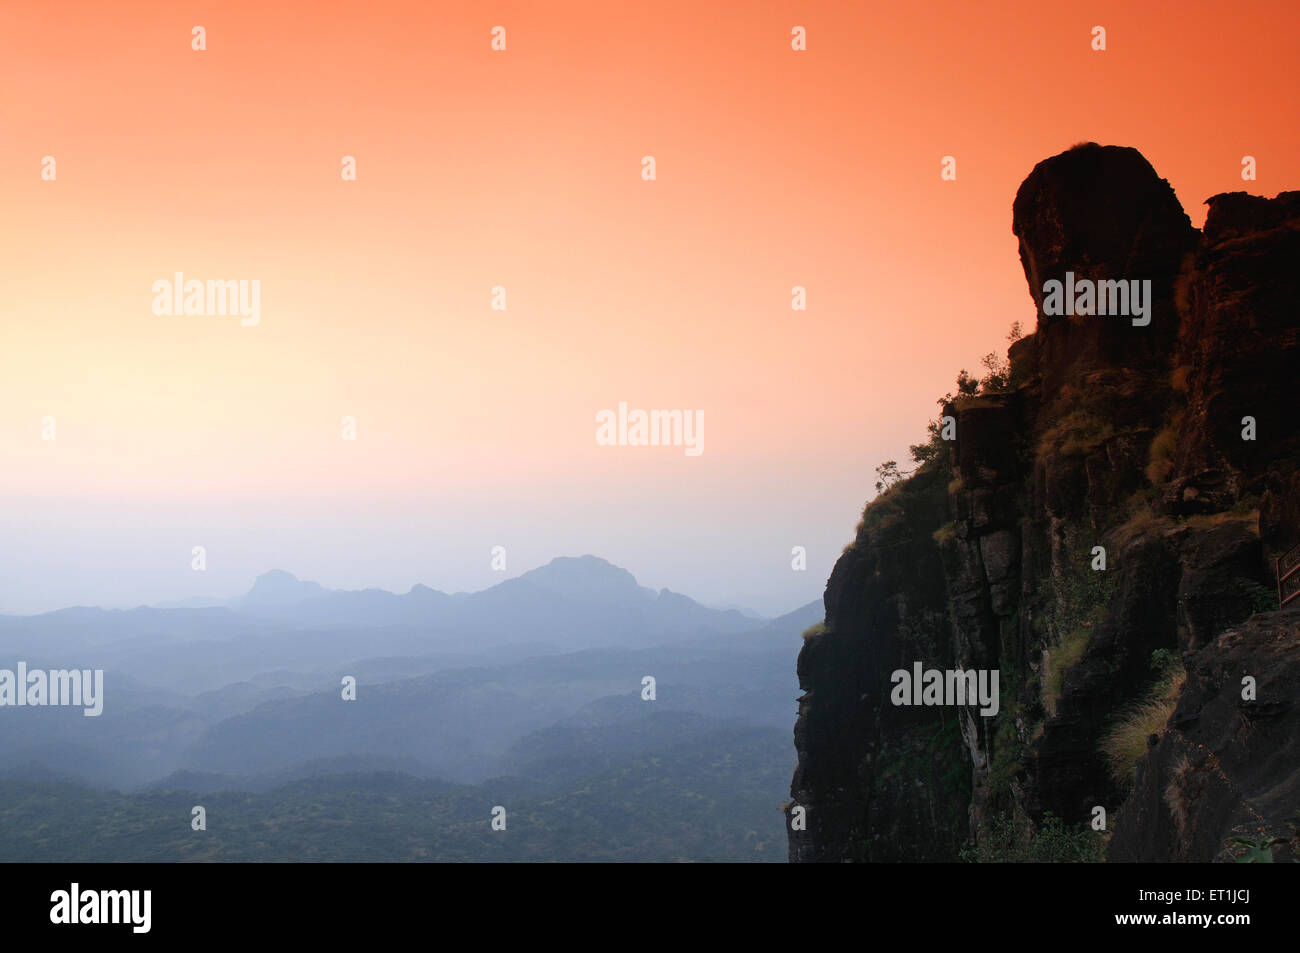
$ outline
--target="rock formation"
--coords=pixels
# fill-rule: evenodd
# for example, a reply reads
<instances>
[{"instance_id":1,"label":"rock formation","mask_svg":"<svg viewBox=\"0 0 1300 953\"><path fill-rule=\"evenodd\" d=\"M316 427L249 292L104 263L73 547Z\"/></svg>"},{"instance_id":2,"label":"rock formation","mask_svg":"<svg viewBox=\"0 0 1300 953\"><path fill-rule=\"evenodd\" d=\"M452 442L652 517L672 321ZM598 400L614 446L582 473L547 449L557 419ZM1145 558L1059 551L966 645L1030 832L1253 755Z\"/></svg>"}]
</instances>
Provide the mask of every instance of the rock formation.
<instances>
[{"instance_id":1,"label":"rock formation","mask_svg":"<svg viewBox=\"0 0 1300 953\"><path fill-rule=\"evenodd\" d=\"M956 434L917 447L917 471L874 499L826 585L824 625L809 631L797 663L803 696L794 734L799 757L788 811L803 807L801 823L788 825L793 861L927 861L975 855L996 830L1029 845L1053 818L1115 860L1229 859L1232 837L1272 840L1277 856L1291 856L1300 800L1300 602L1277 612L1273 560L1300 541L1300 414L1291 390L1300 380L1300 191L1266 199L1235 192L1212 197L1204 229L1194 229L1170 187L1136 150L1089 143L1038 163L1015 196L1012 225L1037 315L1035 332L1012 344L1007 372L966 388L942 407ZM975 707L899 707L890 702L891 674L916 662L938 669L998 669L1003 693L997 716L982 718ZM1044 314L1044 283L1068 273L1094 281L1151 281L1150 323L1142 326L1122 316ZM1117 734L1148 724L1150 748L1127 756ZM1242 698L1245 676L1256 679L1254 699ZM1106 830L1093 831L1098 806L1106 810Z\"/></svg>"}]
</instances>

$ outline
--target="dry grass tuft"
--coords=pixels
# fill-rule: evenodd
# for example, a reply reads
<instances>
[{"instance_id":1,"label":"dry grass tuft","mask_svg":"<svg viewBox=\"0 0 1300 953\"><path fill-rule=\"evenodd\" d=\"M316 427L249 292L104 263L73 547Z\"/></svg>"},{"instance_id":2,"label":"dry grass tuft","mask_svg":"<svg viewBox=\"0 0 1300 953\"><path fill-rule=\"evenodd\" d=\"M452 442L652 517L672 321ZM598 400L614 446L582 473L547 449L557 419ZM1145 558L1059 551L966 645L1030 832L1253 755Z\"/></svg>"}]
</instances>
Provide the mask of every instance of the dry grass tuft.
<instances>
[{"instance_id":1,"label":"dry grass tuft","mask_svg":"<svg viewBox=\"0 0 1300 953\"><path fill-rule=\"evenodd\" d=\"M1186 679L1186 673L1180 661L1172 664L1147 697L1127 711L1113 726L1101 742L1101 751L1116 782L1126 787L1131 786L1134 780L1137 761L1148 751L1148 740L1151 735L1162 736L1175 709Z\"/></svg>"}]
</instances>

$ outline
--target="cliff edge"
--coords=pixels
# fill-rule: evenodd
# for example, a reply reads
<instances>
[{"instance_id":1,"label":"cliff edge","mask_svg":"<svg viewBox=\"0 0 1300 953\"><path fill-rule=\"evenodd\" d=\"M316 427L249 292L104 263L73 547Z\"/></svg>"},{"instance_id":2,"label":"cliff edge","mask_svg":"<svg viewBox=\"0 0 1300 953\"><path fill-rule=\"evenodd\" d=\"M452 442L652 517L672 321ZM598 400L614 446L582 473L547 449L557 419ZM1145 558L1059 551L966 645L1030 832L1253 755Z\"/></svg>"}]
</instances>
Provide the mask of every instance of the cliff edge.
<instances>
[{"instance_id":1,"label":"cliff edge","mask_svg":"<svg viewBox=\"0 0 1300 953\"><path fill-rule=\"evenodd\" d=\"M827 582L824 623L808 631L797 663L802 695L794 733L798 762L786 811L791 861L1099 860L1200 860L1300 856L1300 600L1279 611L1274 563L1300 544L1300 415L1291 392L1300 378L1300 191L1266 199L1237 192L1212 196L1204 229L1194 229L1169 185L1135 149L1087 143L1043 161L1026 178L1014 200L1012 222L1037 321L981 381L962 374L903 480L889 472ZM996 671L998 704L932 704L901 690L895 672Z\"/></svg>"}]
</instances>

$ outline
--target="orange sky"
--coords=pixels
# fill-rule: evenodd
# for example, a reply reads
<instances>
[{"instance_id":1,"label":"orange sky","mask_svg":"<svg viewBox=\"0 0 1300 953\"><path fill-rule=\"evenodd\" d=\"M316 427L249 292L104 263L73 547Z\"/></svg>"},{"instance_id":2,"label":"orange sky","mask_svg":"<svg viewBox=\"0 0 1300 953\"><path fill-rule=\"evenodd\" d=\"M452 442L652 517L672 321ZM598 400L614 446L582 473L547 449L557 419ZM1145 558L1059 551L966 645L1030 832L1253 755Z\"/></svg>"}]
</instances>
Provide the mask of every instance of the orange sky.
<instances>
[{"instance_id":1,"label":"orange sky","mask_svg":"<svg viewBox=\"0 0 1300 953\"><path fill-rule=\"evenodd\" d=\"M775 611L815 597L872 488L874 465L920 439L937 397L1033 312L1010 230L1011 198L1034 163L1083 139L1138 147L1173 185L1196 225L1207 195L1241 189L1268 195L1300 186L1295 3L1098 3L1076 4L663 3L426 3L7 2L0 8L0 457L0 511L11 530L0 609L231 593L273 564L335 586L477 588L499 580L487 569L489 545L514 545L510 575L562 553L597 551L650 584ZM703 410L706 452L596 446L594 414L618 404ZM260 280L261 323L245 328L236 317L153 315L151 283L180 271L190 278ZM189 569L189 541L207 533L231 555L200 580ZM809 547L808 573L790 572L790 547ZM1241 156L1258 158L1258 182L1240 180ZM940 181L940 156L956 156L957 182ZM808 311L790 310L791 286L808 287ZM789 49L793 25L807 27L808 51ZM358 441L339 439L342 416L358 419ZM357 182L340 179L341 156L357 157ZM641 181L640 158L655 155L658 181ZM1090 29L1106 26L1108 50L1090 50ZM489 49L495 24L507 27L507 51ZM492 286L506 287L507 311L490 310ZM191 50L193 25L207 28L207 50ZM56 418L57 440L40 440L43 417ZM57 180L40 179L45 155L56 158ZM65 592L48 581L73 572Z\"/></svg>"}]
</instances>

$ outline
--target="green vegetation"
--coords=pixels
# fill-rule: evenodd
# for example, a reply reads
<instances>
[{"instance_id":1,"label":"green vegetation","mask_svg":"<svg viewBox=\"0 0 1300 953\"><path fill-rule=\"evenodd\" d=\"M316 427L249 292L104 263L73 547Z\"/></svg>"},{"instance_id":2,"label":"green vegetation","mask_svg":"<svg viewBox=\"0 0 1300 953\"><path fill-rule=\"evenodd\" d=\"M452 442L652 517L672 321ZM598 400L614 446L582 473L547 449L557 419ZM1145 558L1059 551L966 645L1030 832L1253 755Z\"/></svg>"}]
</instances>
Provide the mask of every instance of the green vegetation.
<instances>
[{"instance_id":1,"label":"green vegetation","mask_svg":"<svg viewBox=\"0 0 1300 953\"><path fill-rule=\"evenodd\" d=\"M964 369L959 370L956 380L957 393L947 393L936 401L941 409L949 405L960 403L975 397L1007 392L1023 383L1023 369L1012 367L1008 358L1000 357L992 351L980 359L986 373L982 378L975 378ZM927 426L928 437L925 443L910 446L909 451L912 459L920 469L941 458L947 449L947 443L942 439L940 420L930 420ZM1020 321L1015 321L1007 334L1008 343L1013 344L1024 336Z\"/></svg>"},{"instance_id":2,"label":"green vegetation","mask_svg":"<svg viewBox=\"0 0 1300 953\"><path fill-rule=\"evenodd\" d=\"M896 486L887 490L872 500L865 509L856 531L855 538L860 538L865 534L878 534L883 533L903 524L906 518L906 511L903 503L901 490Z\"/></svg>"},{"instance_id":3,"label":"green vegetation","mask_svg":"<svg viewBox=\"0 0 1300 953\"><path fill-rule=\"evenodd\" d=\"M1157 514L1153 508L1148 494L1140 491L1132 496L1126 503L1127 518L1107 535L1117 549L1138 535L1153 535L1177 525L1173 518Z\"/></svg>"},{"instance_id":4,"label":"green vegetation","mask_svg":"<svg viewBox=\"0 0 1300 953\"><path fill-rule=\"evenodd\" d=\"M1067 633L1059 645L1044 650L1043 675L1042 681L1043 689L1042 699L1045 710L1051 716L1055 716L1063 688L1064 678L1067 671L1083 657L1091 640L1092 633L1090 625L1082 625L1078 628Z\"/></svg>"},{"instance_id":5,"label":"green vegetation","mask_svg":"<svg viewBox=\"0 0 1300 953\"><path fill-rule=\"evenodd\" d=\"M1253 613L1276 611L1279 607L1277 589L1264 586L1253 580L1240 577L1233 582L1238 591L1245 595L1251 604Z\"/></svg>"},{"instance_id":6,"label":"green vegetation","mask_svg":"<svg viewBox=\"0 0 1300 953\"><path fill-rule=\"evenodd\" d=\"M1228 509L1213 513L1192 515L1181 517L1160 514L1153 505L1151 489L1146 489L1133 494L1124 505L1124 520L1107 533L1109 544L1117 550L1138 536L1154 536L1184 527L1200 532L1207 531L1233 523L1240 523L1248 530L1258 536L1260 500L1256 497L1244 497ZM1247 592L1257 611L1269 611L1276 608L1276 593L1253 580L1243 579L1240 584Z\"/></svg>"},{"instance_id":7,"label":"green vegetation","mask_svg":"<svg viewBox=\"0 0 1300 953\"><path fill-rule=\"evenodd\" d=\"M1186 525L1196 530L1205 530L1235 522L1242 522L1251 530L1257 534L1259 513L1257 500L1242 500L1229 509L1215 513L1190 515L1181 521Z\"/></svg>"},{"instance_id":8,"label":"green vegetation","mask_svg":"<svg viewBox=\"0 0 1300 953\"><path fill-rule=\"evenodd\" d=\"M938 829L959 832L967 829L966 809L971 797L971 767L958 719L940 710L924 723L909 728L883 749L871 775L872 796L881 803L898 803L900 798L909 802L922 790L929 803L929 812ZM958 846L954 837L953 850Z\"/></svg>"},{"instance_id":9,"label":"green vegetation","mask_svg":"<svg viewBox=\"0 0 1300 953\"><path fill-rule=\"evenodd\" d=\"M1055 452L1065 456L1084 456L1115 435L1114 425L1107 416L1085 407L1074 410L1065 416L1052 427L1045 431L1040 440L1038 451L1040 455L1048 455Z\"/></svg>"},{"instance_id":10,"label":"green vegetation","mask_svg":"<svg viewBox=\"0 0 1300 953\"><path fill-rule=\"evenodd\" d=\"M1066 673L1085 655L1095 629L1104 620L1113 583L1108 572L1092 571L1090 559L1076 557L1066 562L1079 568L1052 579L1044 611L1048 625L1049 640L1044 649L1041 676L1042 705L1049 716L1054 716L1062 694Z\"/></svg>"},{"instance_id":11,"label":"green vegetation","mask_svg":"<svg viewBox=\"0 0 1300 953\"><path fill-rule=\"evenodd\" d=\"M955 521L950 521L942 526L931 535L934 541L941 546L950 542L957 538L957 525Z\"/></svg>"},{"instance_id":12,"label":"green vegetation","mask_svg":"<svg viewBox=\"0 0 1300 953\"><path fill-rule=\"evenodd\" d=\"M1264 827L1230 837L1224 844L1225 851L1237 863L1274 863L1280 861L1300 862L1300 810L1285 823L1289 829L1287 834L1277 835Z\"/></svg>"},{"instance_id":13,"label":"green vegetation","mask_svg":"<svg viewBox=\"0 0 1300 953\"><path fill-rule=\"evenodd\" d=\"M713 744L686 743L611 759L592 751L559 774L539 768L526 779L506 777L478 785L456 785L394 773L334 775L293 782L265 793L180 791L125 794L62 781L29 781L0 777L0 861L84 862L259 861L602 861L787 861L785 819L772 809L788 786L791 758L789 732L771 728L729 728ZM206 808L207 831L191 831L191 808L198 803ZM491 830L492 806L507 807L507 831Z\"/></svg>"},{"instance_id":14,"label":"green vegetation","mask_svg":"<svg viewBox=\"0 0 1300 953\"><path fill-rule=\"evenodd\" d=\"M875 487L878 494L884 492L906 478L909 474L899 470L897 462L893 460L888 460L876 467L877 480Z\"/></svg>"},{"instance_id":15,"label":"green vegetation","mask_svg":"<svg viewBox=\"0 0 1300 953\"><path fill-rule=\"evenodd\" d=\"M887 487L866 505L856 530L854 546L870 537L878 542L887 536L892 537L892 543L910 546L926 537L913 534L911 528L923 525L936 526L947 516L948 498L944 490L947 479L938 466L921 466ZM918 550L915 555L924 555Z\"/></svg>"},{"instance_id":16,"label":"green vegetation","mask_svg":"<svg viewBox=\"0 0 1300 953\"><path fill-rule=\"evenodd\" d=\"M816 623L805 630L802 634L802 639L807 640L823 635L827 631L825 621Z\"/></svg>"},{"instance_id":17,"label":"green vegetation","mask_svg":"<svg viewBox=\"0 0 1300 953\"><path fill-rule=\"evenodd\" d=\"M1187 675L1180 660L1172 651L1161 649L1152 653L1151 666L1156 674L1156 679L1148 695L1122 714L1102 740L1100 748L1113 778L1120 786L1129 787L1133 783L1137 761L1147 752L1150 735L1162 735L1179 699Z\"/></svg>"},{"instance_id":18,"label":"green vegetation","mask_svg":"<svg viewBox=\"0 0 1300 953\"><path fill-rule=\"evenodd\" d=\"M1229 839L1227 845L1233 851L1236 863L1274 863L1273 848L1287 844L1288 839L1281 837L1249 837L1237 836Z\"/></svg>"},{"instance_id":19,"label":"green vegetation","mask_svg":"<svg viewBox=\"0 0 1300 953\"><path fill-rule=\"evenodd\" d=\"M1051 405L1044 413L1043 419L1056 421L1040 435L1037 451L1039 456L1059 455L1069 457L1087 456L1115 437L1128 434L1142 435L1148 429L1143 425L1123 425L1117 428L1114 421L1124 418L1117 412L1121 394L1131 383L1122 371L1113 371L1090 375L1086 381L1067 382L1059 388Z\"/></svg>"},{"instance_id":20,"label":"green vegetation","mask_svg":"<svg viewBox=\"0 0 1300 953\"><path fill-rule=\"evenodd\" d=\"M991 756L988 768L988 781L991 799L1000 802L1011 795L1011 786L1023 773L1022 759L1023 753L1016 726L1017 710L1008 705L1009 697L1007 691L1001 693L999 714L995 717L992 729Z\"/></svg>"},{"instance_id":21,"label":"green vegetation","mask_svg":"<svg viewBox=\"0 0 1300 953\"><path fill-rule=\"evenodd\" d=\"M909 452L912 459L919 467L925 467L940 459L942 454L946 452L947 444L942 438L939 420L930 420L927 426L928 438L924 443L909 446Z\"/></svg>"},{"instance_id":22,"label":"green vegetation","mask_svg":"<svg viewBox=\"0 0 1300 953\"><path fill-rule=\"evenodd\" d=\"M1007 815L998 815L986 824L980 825L973 840L967 843L959 855L964 862L981 863L1029 862L1034 863L1096 863L1104 860L1106 837L1103 833L1092 831L1086 824L1071 826L1048 811L1038 826L1033 825L1026 819L1019 820Z\"/></svg>"},{"instance_id":23,"label":"green vegetation","mask_svg":"<svg viewBox=\"0 0 1300 953\"><path fill-rule=\"evenodd\" d=\"M1200 531L1208 530L1234 522L1240 522L1257 535L1260 499L1256 496L1245 496L1228 509L1219 512L1178 517L1160 514L1156 511L1153 490L1149 488L1135 493L1124 503L1124 520L1107 534L1114 543L1120 546L1139 535L1154 535L1183 526ZM1150 478L1152 468L1149 463L1147 470Z\"/></svg>"},{"instance_id":24,"label":"green vegetation","mask_svg":"<svg viewBox=\"0 0 1300 953\"><path fill-rule=\"evenodd\" d=\"M1154 437L1149 448L1148 463L1145 469L1145 474L1150 484L1157 485L1165 482L1174 466L1173 454L1176 448L1177 429L1175 425L1166 425Z\"/></svg>"}]
</instances>

